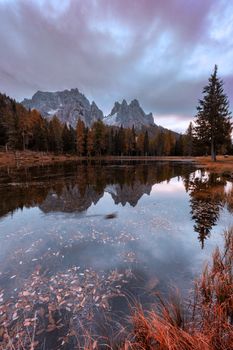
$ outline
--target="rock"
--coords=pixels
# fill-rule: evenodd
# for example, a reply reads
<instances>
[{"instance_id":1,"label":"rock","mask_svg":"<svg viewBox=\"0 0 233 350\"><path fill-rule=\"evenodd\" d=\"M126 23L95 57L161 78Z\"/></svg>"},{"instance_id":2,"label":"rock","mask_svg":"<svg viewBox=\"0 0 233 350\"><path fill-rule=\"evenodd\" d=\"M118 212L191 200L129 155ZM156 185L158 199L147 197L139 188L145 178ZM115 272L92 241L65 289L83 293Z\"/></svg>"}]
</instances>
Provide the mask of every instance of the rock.
<instances>
[{"instance_id":1,"label":"rock","mask_svg":"<svg viewBox=\"0 0 233 350\"><path fill-rule=\"evenodd\" d=\"M137 99L132 100L129 106L124 98L121 104L119 102L115 102L114 106L110 114L103 119L104 123L107 125L117 126L120 127L121 125L126 128L130 128L134 125L135 129L139 129L143 126L151 126L155 125L152 113L146 114L141 107Z\"/></svg>"},{"instance_id":2,"label":"rock","mask_svg":"<svg viewBox=\"0 0 233 350\"><path fill-rule=\"evenodd\" d=\"M37 109L41 113L43 117L50 119L55 115L64 123L76 127L77 121L79 118L83 120L86 126L91 126L92 123L99 119L103 120L103 113L93 101L91 104L84 94L80 93L78 89L67 90L54 92L46 92L38 91L33 95L31 99L24 99L22 102L23 106L29 109Z\"/></svg>"}]
</instances>

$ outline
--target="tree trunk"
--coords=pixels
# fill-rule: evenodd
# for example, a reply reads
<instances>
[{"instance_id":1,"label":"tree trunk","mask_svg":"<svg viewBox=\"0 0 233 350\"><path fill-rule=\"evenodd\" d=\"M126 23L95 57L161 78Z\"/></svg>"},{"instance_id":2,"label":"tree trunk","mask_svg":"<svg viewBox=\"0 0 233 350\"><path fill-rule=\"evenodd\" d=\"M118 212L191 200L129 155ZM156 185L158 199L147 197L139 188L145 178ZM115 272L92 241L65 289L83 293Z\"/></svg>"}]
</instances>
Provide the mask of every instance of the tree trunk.
<instances>
[{"instance_id":1,"label":"tree trunk","mask_svg":"<svg viewBox=\"0 0 233 350\"><path fill-rule=\"evenodd\" d=\"M212 161L214 161L215 163L216 159L216 151L214 143L214 141L212 138L211 143L211 157Z\"/></svg>"}]
</instances>

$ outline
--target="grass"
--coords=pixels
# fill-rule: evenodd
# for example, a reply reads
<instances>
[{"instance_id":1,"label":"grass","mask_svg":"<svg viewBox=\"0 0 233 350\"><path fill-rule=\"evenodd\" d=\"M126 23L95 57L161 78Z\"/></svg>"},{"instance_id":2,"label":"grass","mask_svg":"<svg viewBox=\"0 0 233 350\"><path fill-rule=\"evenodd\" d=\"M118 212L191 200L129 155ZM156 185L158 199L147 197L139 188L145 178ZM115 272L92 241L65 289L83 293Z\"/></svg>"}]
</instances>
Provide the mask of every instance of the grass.
<instances>
[{"instance_id":1,"label":"grass","mask_svg":"<svg viewBox=\"0 0 233 350\"><path fill-rule=\"evenodd\" d=\"M218 173L229 172L233 173L233 156L228 156L227 158L223 156L219 155L221 156L217 156L217 161L215 162L211 161L210 156L202 157L195 157L193 158L195 162L203 167L208 170L214 172Z\"/></svg>"},{"instance_id":2,"label":"grass","mask_svg":"<svg viewBox=\"0 0 233 350\"><path fill-rule=\"evenodd\" d=\"M107 155L109 156L91 157L80 157L74 154L58 154L39 152L31 151L28 150L24 151L7 151L9 152L0 151L0 168L5 166L12 167L34 166L37 165L51 164L57 162L73 161L82 160L125 160L159 160L189 161L193 161L196 159L189 157L182 157L166 156L162 157L152 156L113 156Z\"/></svg>"},{"instance_id":3,"label":"grass","mask_svg":"<svg viewBox=\"0 0 233 350\"><path fill-rule=\"evenodd\" d=\"M216 162L211 161L210 156L200 157L178 156L113 156L91 157L92 158L82 157L78 157L77 155L65 154L60 154L56 155L52 153L37 152L33 151L25 150L27 151L10 151L6 152L4 151L0 151L0 167L8 166L12 167L31 166L49 164L56 162L60 162L76 160L82 160L86 159L95 160L150 160L155 160L176 161L191 161L204 168L211 171L216 172L228 172L233 173L233 156L226 157L219 155Z\"/></svg>"},{"instance_id":4,"label":"grass","mask_svg":"<svg viewBox=\"0 0 233 350\"><path fill-rule=\"evenodd\" d=\"M222 252L218 248L214 251L212 259L212 264L205 267L200 278L195 283L195 288L191 303L185 304L178 295L172 301L165 303L160 298L153 311L147 312L143 311L142 307L138 306L135 310L131 320L133 328L133 333L125 342L121 349L125 349L126 345L133 350L222 350L233 350L233 227L225 232L225 246Z\"/></svg>"}]
</instances>

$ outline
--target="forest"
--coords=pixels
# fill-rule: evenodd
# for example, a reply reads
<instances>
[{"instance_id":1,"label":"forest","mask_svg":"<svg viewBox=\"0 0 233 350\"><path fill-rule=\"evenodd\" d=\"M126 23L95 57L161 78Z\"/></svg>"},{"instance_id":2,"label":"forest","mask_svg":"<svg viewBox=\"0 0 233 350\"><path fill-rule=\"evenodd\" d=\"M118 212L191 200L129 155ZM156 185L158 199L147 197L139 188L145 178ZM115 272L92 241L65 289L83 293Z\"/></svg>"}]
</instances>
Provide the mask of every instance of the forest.
<instances>
[{"instance_id":1,"label":"forest","mask_svg":"<svg viewBox=\"0 0 233 350\"><path fill-rule=\"evenodd\" d=\"M62 124L56 115L49 119L43 118L37 110L27 110L19 103L4 94L0 94L0 146L7 150L29 150L47 152L52 152L56 154L76 154L81 157L104 156L110 155L117 156L198 156L211 154L212 160L216 161L216 154L233 154L231 135L232 125L228 99L223 90L223 81L218 78L216 65L208 83L203 89L203 99L199 100L194 125L191 121L185 134L179 134L167 129L157 126L145 127L138 130L133 127L127 128L105 125L102 120L95 121L89 129L78 116L75 129L66 123Z\"/></svg>"},{"instance_id":2,"label":"forest","mask_svg":"<svg viewBox=\"0 0 233 350\"><path fill-rule=\"evenodd\" d=\"M49 120L43 118L39 112L35 110L28 111L20 104L5 95L0 94L0 146L12 150L28 150L48 152L53 152L57 154L65 153L76 154L80 156L124 155L131 156L158 155L156 156L169 155L191 155L192 151L192 140L190 137L191 128L186 135L180 135L168 130L161 128L155 128L142 130L128 129L121 127L111 127L107 126L100 120L94 123L91 128L86 127L82 120L78 118L76 129L66 124L62 124L59 119L55 116Z\"/></svg>"}]
</instances>

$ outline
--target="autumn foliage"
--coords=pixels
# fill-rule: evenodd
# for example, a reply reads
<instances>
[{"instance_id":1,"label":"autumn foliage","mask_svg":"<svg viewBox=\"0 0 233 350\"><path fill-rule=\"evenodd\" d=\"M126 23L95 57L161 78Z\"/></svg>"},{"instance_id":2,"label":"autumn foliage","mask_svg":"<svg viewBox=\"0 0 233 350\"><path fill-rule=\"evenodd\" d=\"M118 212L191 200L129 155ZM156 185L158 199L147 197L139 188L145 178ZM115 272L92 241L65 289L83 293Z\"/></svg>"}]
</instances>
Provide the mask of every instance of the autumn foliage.
<instances>
[{"instance_id":1,"label":"autumn foliage","mask_svg":"<svg viewBox=\"0 0 233 350\"><path fill-rule=\"evenodd\" d=\"M62 124L56 115L49 119L43 118L39 112L35 110L27 110L19 103L3 94L0 94L0 146L6 150L27 150L47 152L52 152L58 154L66 153L81 156L104 156L108 155L123 156L144 156L191 155L190 149L187 151L190 135L179 135L165 129L157 127L145 128L138 130L134 128L113 127L107 126L100 120L93 123L91 127L87 127L82 120L82 116L77 116L77 123L76 128L66 124Z\"/></svg>"}]
</instances>

